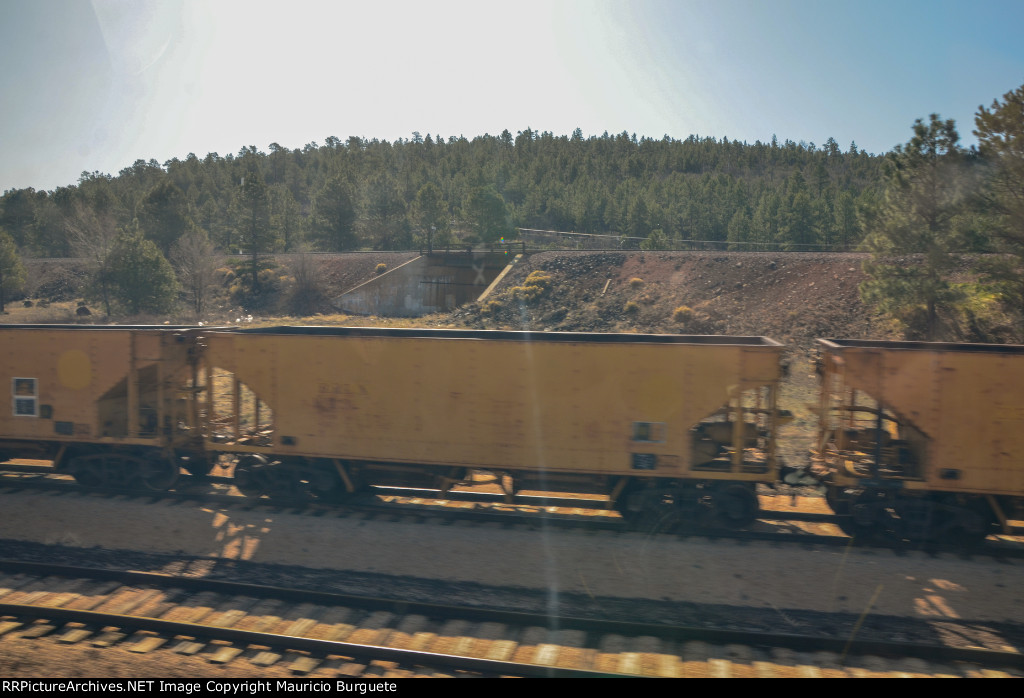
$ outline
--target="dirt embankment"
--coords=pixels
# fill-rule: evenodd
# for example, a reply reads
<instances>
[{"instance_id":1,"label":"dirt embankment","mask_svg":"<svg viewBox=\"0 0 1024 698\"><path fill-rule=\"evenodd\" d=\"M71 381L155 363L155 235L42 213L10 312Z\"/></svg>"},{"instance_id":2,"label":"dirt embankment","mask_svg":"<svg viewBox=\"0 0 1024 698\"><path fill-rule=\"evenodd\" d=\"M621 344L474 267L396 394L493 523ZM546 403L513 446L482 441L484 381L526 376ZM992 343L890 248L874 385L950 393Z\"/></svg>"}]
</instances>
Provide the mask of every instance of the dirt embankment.
<instances>
[{"instance_id":1,"label":"dirt embankment","mask_svg":"<svg viewBox=\"0 0 1024 698\"><path fill-rule=\"evenodd\" d=\"M491 303L474 304L452 314L455 322L472 326L575 331L660 332L769 336L803 353L811 348L816 337L898 338L891 325L861 301L858 286L866 278L861 268L865 254L682 252L616 253L568 253L546 252L527 256L506 278ZM524 302L516 299L510 289L528 284L531 272L539 272L550 277L544 292Z\"/></svg>"},{"instance_id":2,"label":"dirt embankment","mask_svg":"<svg viewBox=\"0 0 1024 698\"><path fill-rule=\"evenodd\" d=\"M858 286L866 278L861 268L865 254L687 252L543 252L525 256L486 302L421 319L428 326L608 332L665 332L695 334L764 335L789 345L795 352L806 355L816 337L899 338L893 325L860 301ZM390 270L415 257L416 253L379 252L315 256L325 298L334 298L376 275L380 263ZM80 298L84 287L84 273L80 265L63 261L38 264L36 298L51 297L53 301ZM219 288L211 299L207 322L224 321L240 312ZM535 271L545 277L541 287L517 294ZM295 321L351 323L355 318L314 316ZM11 316L10 322L48 322L46 318L19 319ZM277 262L287 269L293 256L281 255ZM389 322L385 319L361 318L358 323Z\"/></svg>"},{"instance_id":3,"label":"dirt embankment","mask_svg":"<svg viewBox=\"0 0 1024 698\"><path fill-rule=\"evenodd\" d=\"M326 295L330 298L334 298L375 277L378 265L384 264L387 270L393 269L417 257L419 253L411 252L378 252L374 253L358 253L320 256L320 269L326 288Z\"/></svg>"}]
</instances>

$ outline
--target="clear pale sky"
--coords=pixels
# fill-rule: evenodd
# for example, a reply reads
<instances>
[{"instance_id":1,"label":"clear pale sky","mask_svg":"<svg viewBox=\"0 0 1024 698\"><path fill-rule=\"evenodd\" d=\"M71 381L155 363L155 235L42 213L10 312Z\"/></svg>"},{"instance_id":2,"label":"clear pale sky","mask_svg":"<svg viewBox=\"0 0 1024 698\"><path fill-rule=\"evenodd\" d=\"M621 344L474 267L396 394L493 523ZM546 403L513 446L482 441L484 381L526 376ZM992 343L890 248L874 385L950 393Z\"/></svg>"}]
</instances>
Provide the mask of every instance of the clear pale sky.
<instances>
[{"instance_id":1,"label":"clear pale sky","mask_svg":"<svg viewBox=\"0 0 1024 698\"><path fill-rule=\"evenodd\" d=\"M852 140L868 152L881 153L909 139L913 121L934 112L956 120L963 140L970 145L975 111L1024 83L1024 0L654 0L444 1L160 0L0 0L0 190L27 187L49 190L76 182L83 171L116 173L136 160L235 153L243 146L300 148L328 137L411 138L413 133L465 137L531 129L569 135L578 126L587 137L608 132L683 139L693 134L746 141L794 140L820 145L832 136L845 151Z\"/></svg>"}]
</instances>

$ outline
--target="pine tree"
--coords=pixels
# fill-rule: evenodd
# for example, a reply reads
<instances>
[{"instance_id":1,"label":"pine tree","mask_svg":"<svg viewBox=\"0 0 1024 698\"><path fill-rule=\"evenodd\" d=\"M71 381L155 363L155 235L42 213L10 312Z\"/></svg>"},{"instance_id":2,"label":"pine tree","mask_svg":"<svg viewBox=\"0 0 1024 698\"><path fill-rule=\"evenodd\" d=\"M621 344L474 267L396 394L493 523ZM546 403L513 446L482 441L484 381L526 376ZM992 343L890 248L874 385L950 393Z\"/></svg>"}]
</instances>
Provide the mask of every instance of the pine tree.
<instances>
[{"instance_id":1,"label":"pine tree","mask_svg":"<svg viewBox=\"0 0 1024 698\"><path fill-rule=\"evenodd\" d=\"M479 239L484 242L491 242L495 241L511 232L505 203L503 197L492 187L479 187L472 190L468 198L464 213L469 223ZM521 133L517 141L524 137Z\"/></svg>"},{"instance_id":2,"label":"pine tree","mask_svg":"<svg viewBox=\"0 0 1024 698\"><path fill-rule=\"evenodd\" d=\"M1002 102L994 101L989 111L979 106L974 134L978 137L981 155L992 169L986 193L988 203L999 218L1000 235L1010 242L1024 257L1024 84L1016 90L1005 94Z\"/></svg>"},{"instance_id":3,"label":"pine tree","mask_svg":"<svg viewBox=\"0 0 1024 698\"><path fill-rule=\"evenodd\" d=\"M658 250L666 250L670 248L670 242L662 229L659 228L652 231L640 244L641 249L649 251Z\"/></svg>"},{"instance_id":4,"label":"pine tree","mask_svg":"<svg viewBox=\"0 0 1024 698\"><path fill-rule=\"evenodd\" d=\"M182 236L189 227L188 208L184 194L179 187L169 180L163 180L152 188L140 202L137 215L140 227L148 239L153 240L164 253L168 252L173 244Z\"/></svg>"},{"instance_id":5,"label":"pine tree","mask_svg":"<svg viewBox=\"0 0 1024 698\"><path fill-rule=\"evenodd\" d=\"M302 235L300 226L302 218L299 206L290 190L284 184L275 184L269 188L271 207L271 225L279 232L282 239L284 251L289 252L294 248L301 245Z\"/></svg>"},{"instance_id":6,"label":"pine tree","mask_svg":"<svg viewBox=\"0 0 1024 698\"><path fill-rule=\"evenodd\" d=\"M744 250L751 249L749 245L737 243L748 243L751 239L751 219L743 209L736 211L729 223L728 228L727 239L730 244L728 249L733 250Z\"/></svg>"},{"instance_id":7,"label":"pine tree","mask_svg":"<svg viewBox=\"0 0 1024 698\"><path fill-rule=\"evenodd\" d=\"M834 209L834 224L837 238L835 242L840 246L840 251L846 251L856 244L859 231L856 213L856 206L853 198L848 191L843 191L838 196Z\"/></svg>"},{"instance_id":8,"label":"pine tree","mask_svg":"<svg viewBox=\"0 0 1024 698\"><path fill-rule=\"evenodd\" d=\"M0 224L13 241L16 247L27 248L34 238L33 229L36 212L36 191L31 188L7 190L0 198Z\"/></svg>"},{"instance_id":9,"label":"pine tree","mask_svg":"<svg viewBox=\"0 0 1024 698\"><path fill-rule=\"evenodd\" d=\"M406 205L393 178L386 175L378 175L368 185L366 215L366 230L369 238L373 240L373 247L378 250L407 249L412 241L407 217Z\"/></svg>"},{"instance_id":10,"label":"pine tree","mask_svg":"<svg viewBox=\"0 0 1024 698\"><path fill-rule=\"evenodd\" d=\"M954 221L964 208L965 198L962 171L963 154L958 144L959 138L953 120L943 121L934 113L927 124L920 118L914 123L914 137L905 145L896 147L888 159L888 183L884 200L875 217L864 244L875 255L864 267L871 278L861 285L862 298L904 322L910 334L923 333L928 340L938 336L938 315L940 309L956 300L957 294L946 276L954 264L952 254L959 249ZM895 257L909 254L921 255L920 263L905 263Z\"/></svg>"},{"instance_id":11,"label":"pine tree","mask_svg":"<svg viewBox=\"0 0 1024 698\"><path fill-rule=\"evenodd\" d=\"M131 314L146 312L158 313L165 312L173 306L178 289L173 269L154 243L144 238L137 227L123 231L117 238L113 247L106 280L112 296Z\"/></svg>"},{"instance_id":12,"label":"pine tree","mask_svg":"<svg viewBox=\"0 0 1024 698\"><path fill-rule=\"evenodd\" d=\"M6 231L0 228L0 312L5 312L6 299L11 292L20 289L25 282L26 275L24 266L18 254L14 241Z\"/></svg>"},{"instance_id":13,"label":"pine tree","mask_svg":"<svg viewBox=\"0 0 1024 698\"><path fill-rule=\"evenodd\" d=\"M428 182L421 187L417 193L413 205L413 216L419 228L429 247L435 245L442 246L450 243L449 223L450 219L447 202L443 198L440 189L432 182Z\"/></svg>"},{"instance_id":14,"label":"pine tree","mask_svg":"<svg viewBox=\"0 0 1024 698\"><path fill-rule=\"evenodd\" d=\"M261 258L275 248L277 241L276 231L270 226L270 211L268 190L258 169L250 168L242 179L240 196L237 205L239 223L238 228L239 240L244 252L250 257L251 292L255 297L260 294L259 272L261 268Z\"/></svg>"},{"instance_id":15,"label":"pine tree","mask_svg":"<svg viewBox=\"0 0 1024 698\"><path fill-rule=\"evenodd\" d=\"M356 216L355 200L350 188L346 182L338 176L327 181L313 200L312 228L325 250L342 251L356 248L357 242L354 227Z\"/></svg>"},{"instance_id":16,"label":"pine tree","mask_svg":"<svg viewBox=\"0 0 1024 698\"><path fill-rule=\"evenodd\" d=\"M976 116L974 135L978 138L980 154L988 175L982 191L982 213L988 217L995 248L1007 256L987 259L986 277L1000 293L1008 304L1024 316L1024 84L1021 87L1004 95L1002 104L996 99L988 110L981 106Z\"/></svg>"}]
</instances>

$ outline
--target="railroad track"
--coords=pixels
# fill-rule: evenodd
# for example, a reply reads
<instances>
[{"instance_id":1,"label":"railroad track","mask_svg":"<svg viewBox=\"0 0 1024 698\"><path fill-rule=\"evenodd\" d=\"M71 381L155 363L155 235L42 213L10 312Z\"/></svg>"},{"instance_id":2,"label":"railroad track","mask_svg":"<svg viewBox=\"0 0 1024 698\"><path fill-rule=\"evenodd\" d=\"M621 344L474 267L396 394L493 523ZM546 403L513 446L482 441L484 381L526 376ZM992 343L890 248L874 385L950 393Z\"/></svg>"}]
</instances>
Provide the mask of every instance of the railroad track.
<instances>
[{"instance_id":1,"label":"railroad track","mask_svg":"<svg viewBox=\"0 0 1024 698\"><path fill-rule=\"evenodd\" d=\"M361 495L340 504L311 499L297 500L243 497L234 489L230 478L213 477L192 481L186 477L176 491L153 492L95 489L84 489L68 476L54 473L49 467L2 464L0 468L0 492L47 491L74 496L127 497L156 502L187 501L247 510L289 511L314 516L408 517L425 522L492 524L513 527L551 527L563 529L582 529L614 533L626 531L628 527L617 512L611 511L599 500L519 494L514 504L505 503L501 495L484 491L453 491L439 499L433 491L404 488L375 488L375 494ZM717 539L745 540L787 544L812 544L843 548L852 544L850 537L838 528L835 516L822 510L810 511L788 506L789 496L762 497L763 509L758 521L748 528L736 530L696 525L660 528L656 525L642 532L654 535L702 536ZM1024 528L1017 526L1013 536L990 536L983 544L967 550L958 545L907 543L883 539L852 541L854 545L896 549L988 555L1011 558L1024 558Z\"/></svg>"},{"instance_id":2,"label":"railroad track","mask_svg":"<svg viewBox=\"0 0 1024 698\"><path fill-rule=\"evenodd\" d=\"M166 575L0 561L0 650L39 649L48 642L48 651L70 653L86 645L98 667L104 662L94 651L171 661L186 657L212 667L224 666L252 677L262 671L322 678L441 676L731 676L840 677L869 676L1024 676L1023 649L994 637L975 647L825 637L553 616L317 592Z\"/></svg>"}]
</instances>

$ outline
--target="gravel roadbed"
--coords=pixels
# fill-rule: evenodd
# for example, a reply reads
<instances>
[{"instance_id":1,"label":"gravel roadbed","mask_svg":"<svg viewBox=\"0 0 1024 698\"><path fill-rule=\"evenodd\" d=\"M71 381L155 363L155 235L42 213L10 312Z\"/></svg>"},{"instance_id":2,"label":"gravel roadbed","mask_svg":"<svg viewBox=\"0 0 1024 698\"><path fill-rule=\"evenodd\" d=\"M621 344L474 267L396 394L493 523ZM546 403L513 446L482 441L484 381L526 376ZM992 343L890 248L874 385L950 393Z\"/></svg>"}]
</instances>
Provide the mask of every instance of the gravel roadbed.
<instances>
[{"instance_id":1,"label":"gravel roadbed","mask_svg":"<svg viewBox=\"0 0 1024 698\"><path fill-rule=\"evenodd\" d=\"M260 506L251 510L217 509L194 503L151 503L126 498L85 495L61 496L25 492L4 495L0 539L89 550L94 557L109 551L137 551L220 563L237 562L291 566L315 570L539 591L556 600L563 594L770 610L860 614L864 611L894 617L1024 623L1024 563L1016 560L858 548L838 549L812 545L783 545L634 534L612 534L496 525L426 524L403 520L366 520L359 515L311 517Z\"/></svg>"}]
</instances>

